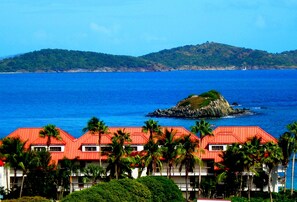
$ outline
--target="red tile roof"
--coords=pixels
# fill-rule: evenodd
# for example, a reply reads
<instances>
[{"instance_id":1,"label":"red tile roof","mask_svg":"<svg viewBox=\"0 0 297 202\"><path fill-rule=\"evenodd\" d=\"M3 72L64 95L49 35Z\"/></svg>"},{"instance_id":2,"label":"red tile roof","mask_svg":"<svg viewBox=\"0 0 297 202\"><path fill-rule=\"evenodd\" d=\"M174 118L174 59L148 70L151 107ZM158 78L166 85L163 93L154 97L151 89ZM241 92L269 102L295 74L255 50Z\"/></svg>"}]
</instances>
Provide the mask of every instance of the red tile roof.
<instances>
[{"instance_id":1,"label":"red tile roof","mask_svg":"<svg viewBox=\"0 0 297 202\"><path fill-rule=\"evenodd\" d=\"M255 136L257 137L261 137L262 139L261 143L272 142L277 143L277 139L272 136L259 127L257 126L225 126L223 127L217 127L213 132L214 136L206 136L202 141L202 146L205 150L205 154L201 155L203 159L207 159L212 158L217 162L221 161L221 159L218 154L222 153L220 152L222 151L208 151L208 146L209 144L218 145L230 145L235 142L239 143L243 143Z\"/></svg>"},{"instance_id":2,"label":"red tile roof","mask_svg":"<svg viewBox=\"0 0 297 202\"><path fill-rule=\"evenodd\" d=\"M208 145L211 144L229 145L235 142L242 143L255 136L262 137L262 143L269 142L267 141L277 142L277 140L258 126L227 126L225 127L218 127L213 132L215 136L206 136L202 141L202 148L204 148L205 152L202 156L203 159L212 159L216 162L221 161L219 155L222 151L208 151ZM72 159L77 158L80 160L99 160L99 152L82 152L82 145L98 145L98 135L87 132L77 139L76 139L65 131L61 129L59 129L62 140L51 139L52 145L64 145L64 152L51 152L52 156L52 160L56 163L65 157ZM111 143L111 139L113 135L117 130L125 128L125 132L130 133L130 137L132 140L131 145L143 145L149 140L149 134L142 132L142 127L110 127L108 133L103 135L102 136L101 144L106 145ZM46 138L39 137L39 131L43 128L19 128L11 133L8 137L20 137L21 140L26 141L26 148L28 148L32 145L46 145ZM162 129L164 133L166 128L170 131L172 129L176 131L176 138L178 138L191 133L183 127L164 127ZM198 139L194 134L191 138ZM102 156L103 160L107 158L106 156Z\"/></svg>"}]
</instances>

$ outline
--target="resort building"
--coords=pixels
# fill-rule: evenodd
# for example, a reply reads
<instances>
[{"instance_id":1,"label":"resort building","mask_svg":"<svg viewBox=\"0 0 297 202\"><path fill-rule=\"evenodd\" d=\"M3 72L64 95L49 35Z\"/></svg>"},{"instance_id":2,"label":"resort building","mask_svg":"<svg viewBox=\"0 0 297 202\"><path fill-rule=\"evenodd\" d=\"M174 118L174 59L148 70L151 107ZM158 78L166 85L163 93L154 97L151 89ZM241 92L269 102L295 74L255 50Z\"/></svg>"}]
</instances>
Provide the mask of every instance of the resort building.
<instances>
[{"instance_id":1,"label":"resort building","mask_svg":"<svg viewBox=\"0 0 297 202\"><path fill-rule=\"evenodd\" d=\"M222 161L220 157L221 152L227 149L227 146L233 143L243 143L254 136L261 137L262 143L271 142L277 143L276 139L259 127L255 126L226 126L222 127L217 127L213 132L214 136L206 136L201 143L204 153L201 154L203 162L201 173L203 178L215 175L216 168L215 163ZM98 135L87 132L78 138L75 138L62 129L58 129L60 132L61 140L51 139L51 143L49 149L52 157L52 161L57 165L65 157L69 159L75 159L80 166L84 167L92 163L99 164L99 154ZM101 144L101 151L108 151L111 143L111 139L114 133L120 129L124 129L126 133L129 133L132 141L130 144L134 153L140 152L144 150L144 146L147 142L150 134L142 132L142 127L110 127L108 133L102 135ZM6 137L17 137L26 142L25 147L32 150L42 150L47 148L47 139L39 136L39 133L42 128L18 128ZM0 161L0 186L8 189L13 186L11 183L14 175L14 171L3 167L3 162ZM180 173L178 169L174 164L171 174L172 178L182 191L186 191L185 174L185 168ZM81 190L92 185L89 183L84 183L83 178L83 173L77 173L73 175L71 187L72 191ZM198 181L199 171L199 165L189 173L188 184L188 191L199 191L193 185ZM176 131L176 136L180 137L191 133L183 127L162 127L163 130L167 129ZM273 173L272 191L278 192L278 174L276 169ZM166 164L164 161L162 169L158 168L155 175L167 176ZM107 166L107 156L102 154L102 167ZM134 168L132 175L136 179L138 175L138 168ZM22 172L18 170L17 175L19 179L16 183L20 184L20 180L22 176ZM191 137L198 140L199 138L193 134ZM142 176L147 175L144 169Z\"/></svg>"}]
</instances>

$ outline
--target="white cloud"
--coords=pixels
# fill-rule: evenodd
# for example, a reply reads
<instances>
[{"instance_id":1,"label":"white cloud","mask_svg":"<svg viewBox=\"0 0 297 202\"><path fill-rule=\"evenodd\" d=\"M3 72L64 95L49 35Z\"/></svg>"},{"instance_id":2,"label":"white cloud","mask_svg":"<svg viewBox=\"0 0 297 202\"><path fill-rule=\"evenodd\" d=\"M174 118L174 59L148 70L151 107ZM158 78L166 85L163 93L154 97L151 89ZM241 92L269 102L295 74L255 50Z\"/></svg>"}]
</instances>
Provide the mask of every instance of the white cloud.
<instances>
[{"instance_id":1,"label":"white cloud","mask_svg":"<svg viewBox=\"0 0 297 202\"><path fill-rule=\"evenodd\" d=\"M34 31L33 35L36 40L46 40L48 37L48 35L46 31L42 30L39 30L35 32Z\"/></svg>"},{"instance_id":2,"label":"white cloud","mask_svg":"<svg viewBox=\"0 0 297 202\"><path fill-rule=\"evenodd\" d=\"M255 23L256 27L261 28L265 28L266 26L266 21L264 17L260 15L260 17L259 15L256 19L256 22Z\"/></svg>"},{"instance_id":3,"label":"white cloud","mask_svg":"<svg viewBox=\"0 0 297 202\"><path fill-rule=\"evenodd\" d=\"M150 34L147 33L142 36L142 37L145 41L149 42L160 41L166 41L166 37L160 37Z\"/></svg>"},{"instance_id":4,"label":"white cloud","mask_svg":"<svg viewBox=\"0 0 297 202\"><path fill-rule=\"evenodd\" d=\"M90 25L89 24L91 30L98 33L102 34L109 35L115 34L118 30L119 29L118 26L110 26L112 27L103 26L93 22L91 22Z\"/></svg>"}]
</instances>

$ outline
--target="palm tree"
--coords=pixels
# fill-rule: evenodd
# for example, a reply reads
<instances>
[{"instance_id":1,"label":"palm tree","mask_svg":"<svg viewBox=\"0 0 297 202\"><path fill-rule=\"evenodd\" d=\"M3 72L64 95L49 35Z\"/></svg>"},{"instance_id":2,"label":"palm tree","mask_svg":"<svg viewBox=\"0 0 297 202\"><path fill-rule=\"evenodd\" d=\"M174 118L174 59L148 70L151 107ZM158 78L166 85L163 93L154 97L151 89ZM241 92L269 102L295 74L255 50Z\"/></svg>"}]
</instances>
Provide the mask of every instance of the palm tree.
<instances>
[{"instance_id":1,"label":"palm tree","mask_svg":"<svg viewBox=\"0 0 297 202\"><path fill-rule=\"evenodd\" d=\"M149 175L155 175L155 174L157 167L157 166L162 169L162 163L160 158L162 157L162 151L158 144L156 143L155 143L153 139L149 139L147 143L144 145L144 149L146 152L146 153L143 157L145 164L146 168L147 166L147 170L146 174Z\"/></svg>"},{"instance_id":2,"label":"palm tree","mask_svg":"<svg viewBox=\"0 0 297 202\"><path fill-rule=\"evenodd\" d=\"M213 136L211 125L203 119L199 121L196 121L194 126L191 127L191 132L196 134L200 139L199 144L199 150L200 148L199 154L199 158L202 159L202 157L201 153L203 149L201 148L202 142L204 138L204 137L209 136ZM201 189L201 165L199 165L199 171L198 188L198 198L200 197Z\"/></svg>"},{"instance_id":3,"label":"palm tree","mask_svg":"<svg viewBox=\"0 0 297 202\"><path fill-rule=\"evenodd\" d=\"M40 137L47 138L47 151L50 151L49 147L50 149L51 139L53 138L58 140L62 140L61 135L60 137L60 132L56 127L55 125L49 124L45 126L44 126L42 130L40 130L39 135Z\"/></svg>"},{"instance_id":4,"label":"palm tree","mask_svg":"<svg viewBox=\"0 0 297 202\"><path fill-rule=\"evenodd\" d=\"M99 152L99 165L102 166L101 159L101 141L102 135L107 133L109 128L108 127L103 121L98 119L99 118L93 117L88 121L86 128L83 128L83 132L85 132L90 131L92 135L93 134L98 134L98 138Z\"/></svg>"},{"instance_id":5,"label":"palm tree","mask_svg":"<svg viewBox=\"0 0 297 202\"><path fill-rule=\"evenodd\" d=\"M254 136L243 144L242 147L241 152L242 158L242 162L245 168L245 169L248 173L248 199L250 202L250 195L253 182L253 175L257 173L257 169L261 167L261 153L259 152L261 140L262 139L255 136ZM251 178L250 176L251 173Z\"/></svg>"},{"instance_id":6,"label":"palm tree","mask_svg":"<svg viewBox=\"0 0 297 202\"><path fill-rule=\"evenodd\" d=\"M91 180L92 184L93 185L97 184L97 180L102 178L103 175L105 175L105 170L101 167L97 165L93 164L88 164L83 170L84 175L87 179Z\"/></svg>"},{"instance_id":7,"label":"palm tree","mask_svg":"<svg viewBox=\"0 0 297 202\"><path fill-rule=\"evenodd\" d=\"M130 138L130 134L125 132L125 128L124 130L118 130L114 135L112 138L112 145L111 143L112 149L108 158L109 164L106 170L109 171L110 169L110 176L113 177L115 176L116 180L117 179L126 172L128 172L128 175L131 175L131 168L130 166L132 162L132 159L128 157L128 155L131 151L129 145L124 145L124 144L132 141Z\"/></svg>"},{"instance_id":8,"label":"palm tree","mask_svg":"<svg viewBox=\"0 0 297 202\"><path fill-rule=\"evenodd\" d=\"M292 134L288 132L285 132L279 137L278 144L282 151L283 157L282 161L282 165L284 169L284 182L283 184L284 192L286 192L287 173L288 163L289 165L290 158L294 150L294 137L292 137Z\"/></svg>"},{"instance_id":9,"label":"palm tree","mask_svg":"<svg viewBox=\"0 0 297 202\"><path fill-rule=\"evenodd\" d=\"M29 150L22 153L22 156L19 163L19 167L21 168L22 172L22 178L20 192L19 197L22 197L23 188L25 179L25 175L27 175L34 166L38 160L38 158L35 152Z\"/></svg>"},{"instance_id":10,"label":"palm tree","mask_svg":"<svg viewBox=\"0 0 297 202\"><path fill-rule=\"evenodd\" d=\"M159 137L158 142L159 145L162 145L162 154L165 159L167 163L167 177L170 178L171 178L171 170L173 166L174 162L177 157L177 146L179 143L178 139L176 137L175 139L176 133L176 131L172 129L170 130L169 131L166 127L164 134L163 135Z\"/></svg>"},{"instance_id":11,"label":"palm tree","mask_svg":"<svg viewBox=\"0 0 297 202\"><path fill-rule=\"evenodd\" d=\"M158 121L155 121L151 119L148 119L150 120L144 122L145 125L142 127L142 131L147 133L148 131L150 135L149 137L149 140L153 139L153 137L154 133L161 134L161 127L158 123Z\"/></svg>"},{"instance_id":12,"label":"palm tree","mask_svg":"<svg viewBox=\"0 0 297 202\"><path fill-rule=\"evenodd\" d=\"M69 159L66 157L64 157L60 162L60 169L59 169L61 177L61 183L60 183L63 188L62 189L63 191L66 187L68 189L69 187L69 192L71 193L73 192L73 188L72 177L74 173L77 174L79 170L79 166L77 163L78 158L70 159Z\"/></svg>"},{"instance_id":13,"label":"palm tree","mask_svg":"<svg viewBox=\"0 0 297 202\"><path fill-rule=\"evenodd\" d=\"M297 150L297 123L296 121L292 123L287 125L288 132L291 133L294 138L294 147L292 163L292 167L291 182L291 195L293 195L294 187L294 177L295 161L295 157Z\"/></svg>"},{"instance_id":14,"label":"palm tree","mask_svg":"<svg viewBox=\"0 0 297 202\"><path fill-rule=\"evenodd\" d=\"M271 202L273 201L271 187L271 174L274 167L278 166L282 159L282 152L279 146L276 144L272 142L268 142L262 146L261 149L262 150L261 152L263 155L262 159L261 159L263 164L267 167L268 173L268 189L270 196L270 200Z\"/></svg>"},{"instance_id":15,"label":"palm tree","mask_svg":"<svg viewBox=\"0 0 297 202\"><path fill-rule=\"evenodd\" d=\"M23 153L25 152L25 143L27 142L22 142L20 138L18 137L7 137L2 140L2 143L0 147L0 154L3 158L4 157L6 163L5 166L8 167L13 168L14 172L14 176L13 183L11 184L15 185L16 180L17 170L18 169L20 168L19 163L21 161Z\"/></svg>"},{"instance_id":16,"label":"palm tree","mask_svg":"<svg viewBox=\"0 0 297 202\"><path fill-rule=\"evenodd\" d=\"M222 159L222 161L216 165L223 171L218 176L218 181L222 181L224 180L230 194L234 195L238 195L238 191L240 196L241 196L242 186L242 181L244 168L242 160L242 153L241 151L242 145L238 143L233 143L232 145L227 147L227 150L222 152L223 153L219 155ZM238 179L238 175L240 175L240 179ZM238 181L239 183L239 188L238 185Z\"/></svg>"},{"instance_id":17,"label":"palm tree","mask_svg":"<svg viewBox=\"0 0 297 202\"><path fill-rule=\"evenodd\" d=\"M178 149L179 157L176 159L177 165L181 165L179 167L179 172L181 172L184 165L185 169L185 173L186 191L186 201L188 198L188 174L195 168L195 164L198 163L200 164L201 163L201 159L198 158L195 154L196 151L197 153L197 149L199 142L197 139L193 140L191 140L191 134L185 136L181 139L180 140L180 145Z\"/></svg>"}]
</instances>

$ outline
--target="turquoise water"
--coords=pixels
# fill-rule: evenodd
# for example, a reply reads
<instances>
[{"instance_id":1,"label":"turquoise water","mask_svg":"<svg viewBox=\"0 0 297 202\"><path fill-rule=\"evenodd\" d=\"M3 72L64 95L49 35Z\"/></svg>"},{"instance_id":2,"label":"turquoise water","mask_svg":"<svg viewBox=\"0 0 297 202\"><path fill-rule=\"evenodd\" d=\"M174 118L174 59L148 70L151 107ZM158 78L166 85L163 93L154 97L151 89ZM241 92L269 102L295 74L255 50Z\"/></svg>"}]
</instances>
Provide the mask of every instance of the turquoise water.
<instances>
[{"instance_id":1,"label":"turquoise water","mask_svg":"<svg viewBox=\"0 0 297 202\"><path fill-rule=\"evenodd\" d=\"M286 125L297 120L297 70L274 70L264 71L187 71L165 72L135 73L46 73L24 74L0 74L0 137L4 137L19 127L41 127L47 124L51 123L67 131L75 137L82 135L82 129L93 115L102 119L110 126L142 126L144 121L148 119L145 115L158 108L168 108L175 105L178 101L192 94L198 94L213 89L219 91L230 103L237 102L243 107L252 109L254 115L234 117L227 117L208 121L215 126L232 125L255 125L259 126L274 136L279 137L286 129ZM194 120L188 120L165 118L156 118L162 126L183 126L188 128L194 124Z\"/></svg>"}]
</instances>

